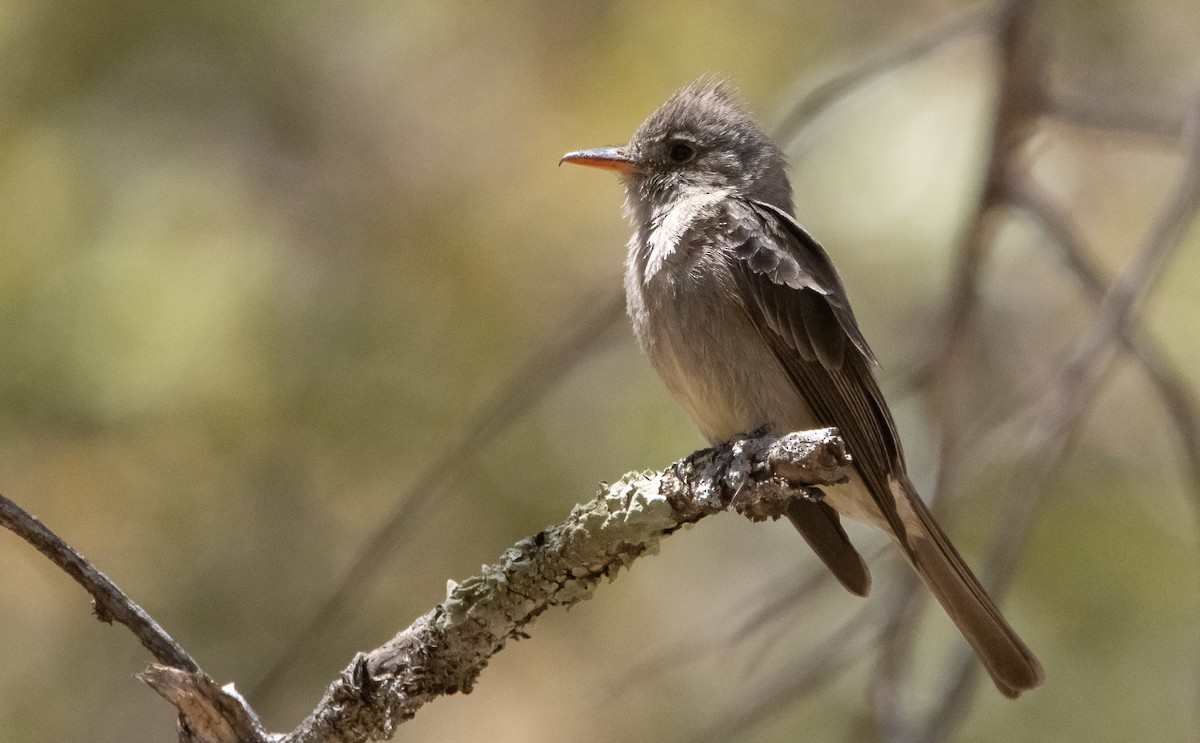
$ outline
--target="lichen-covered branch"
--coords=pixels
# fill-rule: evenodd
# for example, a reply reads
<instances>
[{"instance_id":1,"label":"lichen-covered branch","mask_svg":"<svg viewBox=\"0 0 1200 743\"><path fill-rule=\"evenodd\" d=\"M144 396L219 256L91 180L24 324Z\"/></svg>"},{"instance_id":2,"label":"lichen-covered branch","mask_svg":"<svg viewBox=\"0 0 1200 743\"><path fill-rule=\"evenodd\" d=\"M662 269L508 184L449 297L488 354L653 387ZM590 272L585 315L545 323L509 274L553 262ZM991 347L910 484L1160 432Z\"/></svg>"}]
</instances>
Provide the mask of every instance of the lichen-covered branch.
<instances>
[{"instance_id":1,"label":"lichen-covered branch","mask_svg":"<svg viewBox=\"0 0 1200 743\"><path fill-rule=\"evenodd\" d=\"M340 743L390 738L397 724L413 716L421 706L441 695L470 691L491 657L504 648L509 639L523 637L535 619L549 608L570 606L591 597L602 580L611 578L641 555L656 553L660 540L686 524L731 507L754 521L778 516L793 497L819 497L808 486L838 482L849 459L838 435L832 428L773 437L750 437L692 455L660 473L631 474L603 488L591 502L576 506L566 520L516 544L479 575L450 586L445 600L383 646L356 657L329 689L317 709L297 730L281 739L289 743Z\"/></svg>"},{"instance_id":2,"label":"lichen-covered branch","mask_svg":"<svg viewBox=\"0 0 1200 743\"><path fill-rule=\"evenodd\" d=\"M266 734L256 714L232 686L220 687L145 612L59 537L12 502L0 496L0 524L28 541L84 586L95 597L98 619L126 624L161 663L150 667L139 677L179 710L179 739L185 743L346 743L390 738L398 724L412 717L422 705L441 695L469 692L492 656L504 648L509 639L523 637L537 616L553 607L567 607L591 597L602 579L611 579L640 555L656 553L660 540L689 523L730 508L755 521L781 516L792 498L820 498L820 491L811 486L839 482L851 460L836 429L817 429L776 437L751 434L716 448L700 451L659 473L631 474L603 488L591 502L576 506L566 520L516 544L479 575L449 586L446 599L380 648L358 656L332 685L315 711L292 734Z\"/></svg>"}]
</instances>

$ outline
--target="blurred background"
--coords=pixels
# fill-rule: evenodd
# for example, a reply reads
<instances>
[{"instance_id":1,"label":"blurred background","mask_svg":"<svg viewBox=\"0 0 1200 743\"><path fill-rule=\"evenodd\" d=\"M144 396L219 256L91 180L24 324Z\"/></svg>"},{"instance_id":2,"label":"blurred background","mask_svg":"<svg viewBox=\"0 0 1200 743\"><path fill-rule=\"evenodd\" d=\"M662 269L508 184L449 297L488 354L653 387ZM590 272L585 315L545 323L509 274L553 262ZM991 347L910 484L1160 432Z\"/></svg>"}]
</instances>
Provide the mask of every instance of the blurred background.
<instances>
[{"instance_id":1,"label":"blurred background","mask_svg":"<svg viewBox=\"0 0 1200 743\"><path fill-rule=\"evenodd\" d=\"M396 740L610 741L930 739L1100 741L1196 739L1200 689L1200 575L1195 494L1181 435L1200 376L1200 230L1189 226L1138 318L1137 333L1185 394L1169 403L1127 353L1109 367L1045 476L1026 489L1029 433L1057 419L1041 398L1093 322L1095 305L1039 223L1014 209L992 209L971 312L950 378L922 375L923 361L946 351L947 313L975 227L1004 81L993 6L938 0L879 2L619 2L265 3L2 0L0 21L0 491L40 517L140 602L219 682L235 682L273 730L291 730L356 651L377 646L443 598L446 579L463 579L629 470L661 468L703 444L639 353L615 306L628 231L615 178L555 165L566 150L620 143L672 90L708 72L730 77L768 130L786 134L800 218L834 255L876 354L918 485L939 503L948 532L981 573L998 540L1020 545L1004 610L1046 665L1047 685L1011 703L987 685L949 711L944 688L964 645L936 607L904 600L905 573L864 529L851 534L872 558L876 590L865 602L815 578L817 562L788 526L708 518L570 612L552 612L489 664L473 693L437 700L399 730ZM1062 113L1032 118L1021 132L1020 171L1075 222L1097 276L1106 283L1130 266L1177 185L1183 165L1181 127L1200 90L1200 7L1192 0L1048 0L1037 7L1038 81ZM133 677L150 659L127 631L95 622L84 593L23 542L0 533L0 741L160 741L174 738L172 709ZM820 115L795 125L796 106L827 82L881 58L886 71L840 89ZM353 568L344 602L326 623L302 633ZM1005 541L1014 493L1029 503L1027 529ZM885 55L932 35L942 42L899 61Z\"/></svg>"}]
</instances>

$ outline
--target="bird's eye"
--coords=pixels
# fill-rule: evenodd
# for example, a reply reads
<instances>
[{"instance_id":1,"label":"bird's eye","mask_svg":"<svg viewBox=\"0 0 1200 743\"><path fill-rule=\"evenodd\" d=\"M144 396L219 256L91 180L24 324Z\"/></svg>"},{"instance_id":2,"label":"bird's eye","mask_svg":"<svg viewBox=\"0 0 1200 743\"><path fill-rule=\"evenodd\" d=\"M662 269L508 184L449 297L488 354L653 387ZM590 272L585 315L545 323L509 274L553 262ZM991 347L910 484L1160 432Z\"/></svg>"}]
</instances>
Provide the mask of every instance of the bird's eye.
<instances>
[{"instance_id":1,"label":"bird's eye","mask_svg":"<svg viewBox=\"0 0 1200 743\"><path fill-rule=\"evenodd\" d=\"M668 154L670 159L676 163L685 163L694 158L696 152L694 147L684 142L677 142L671 145Z\"/></svg>"}]
</instances>

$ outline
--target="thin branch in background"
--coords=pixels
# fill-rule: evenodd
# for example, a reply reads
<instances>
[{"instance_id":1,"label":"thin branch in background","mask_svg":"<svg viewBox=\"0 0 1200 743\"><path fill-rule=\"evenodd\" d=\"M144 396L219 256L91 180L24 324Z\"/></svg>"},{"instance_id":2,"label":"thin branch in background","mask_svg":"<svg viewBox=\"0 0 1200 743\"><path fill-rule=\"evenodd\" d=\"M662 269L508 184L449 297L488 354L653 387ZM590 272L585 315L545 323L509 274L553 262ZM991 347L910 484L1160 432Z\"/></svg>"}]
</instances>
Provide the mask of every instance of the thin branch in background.
<instances>
[{"instance_id":1,"label":"thin branch in background","mask_svg":"<svg viewBox=\"0 0 1200 743\"><path fill-rule=\"evenodd\" d=\"M805 596L801 595L788 600L781 596L765 602L743 620L740 625L741 634L730 637L730 643L739 641L754 634L759 636L756 649L741 662L743 676L748 676L761 667L771 657L776 655L779 648L791 642L786 638L805 614L797 610L805 607ZM815 566L816 574L815 579L820 586L831 585L835 591L843 591L842 587L833 581L833 575L822 563ZM887 545L881 546L863 558L866 562L872 563L884 552ZM780 712L787 707L781 705Z\"/></svg>"},{"instance_id":2,"label":"thin branch in background","mask_svg":"<svg viewBox=\"0 0 1200 743\"><path fill-rule=\"evenodd\" d=\"M809 696L833 682L870 648L879 644L881 633L908 626L902 622L881 620L880 616L891 617L906 613L911 609L913 596L921 596L907 589L905 582L916 582L916 575L906 567L887 583L893 590L881 603L866 604L839 625L831 636L816 644L814 649L791 665L787 677L763 684L772 691L766 697L758 690L747 693L742 700L742 710L723 718L720 724L701 733L697 741L723 741L791 708L797 700ZM695 650L697 645L717 646L738 641L769 626L831 579L831 574L823 568L814 571L788 591L779 593L749 614L736 626L689 643L686 648L680 647L677 656L664 654L645 661L637 667L638 675L631 674L627 681L641 683L665 670L657 662L679 666L698 660ZM885 544L866 557L873 563L888 551ZM764 643L764 648L777 646Z\"/></svg>"},{"instance_id":3,"label":"thin branch in background","mask_svg":"<svg viewBox=\"0 0 1200 743\"><path fill-rule=\"evenodd\" d=\"M1173 366L1165 349L1144 329L1135 325L1125 329L1121 341L1161 399L1166 412L1173 420L1175 431L1180 441L1194 498L1193 505L1200 523L1200 407L1186 380ZM1090 257L1093 253L1072 215L1064 209L1028 173L1012 177L1006 184L1005 198L1008 204L1031 217L1044 233L1050 247L1059 252L1070 275L1079 282L1087 300L1098 306L1104 300L1107 289L1105 278ZM978 411L970 427L958 436L965 459L972 459L970 452L988 447L987 435L1002 428L1035 406L1050 380L1039 378L1026 385L1025 389L1000 402L994 411ZM949 485L939 479L935 492L943 492Z\"/></svg>"},{"instance_id":4,"label":"thin branch in background","mask_svg":"<svg viewBox=\"0 0 1200 743\"><path fill-rule=\"evenodd\" d=\"M686 637L668 647L645 656L626 668L617 680L610 685L610 691L603 702L608 703L641 689L665 675L689 664L710 659L710 655L696 652L697 647L712 648L724 648L766 631L771 625L784 616L786 611L802 603L832 580L832 573L820 565L808 570L801 580L797 581L791 575L773 582L781 588L769 593L769 598L740 619L727 621L706 620L698 632L689 632Z\"/></svg>"},{"instance_id":5,"label":"thin branch in background","mask_svg":"<svg viewBox=\"0 0 1200 743\"><path fill-rule=\"evenodd\" d=\"M799 136L827 111L850 97L852 93L878 78L897 71L901 67L914 63L942 49L949 44L966 36L983 32L993 28L997 20L997 11L991 7L975 9L908 43L896 47L829 79L807 93L789 109L774 131L774 139L781 148L794 154Z\"/></svg>"},{"instance_id":6,"label":"thin branch in background","mask_svg":"<svg viewBox=\"0 0 1200 743\"><path fill-rule=\"evenodd\" d=\"M743 710L723 714L720 721L693 739L698 743L715 743L728 741L792 705L800 698L807 697L834 682L877 643L878 623L874 605L867 603L851 617L840 624L836 631L792 667L788 676L760 686L757 691L743 696Z\"/></svg>"},{"instance_id":7,"label":"thin branch in background","mask_svg":"<svg viewBox=\"0 0 1200 743\"><path fill-rule=\"evenodd\" d=\"M1006 182L1019 164L1027 136L1035 120L1042 95L1040 81L1046 52L1044 36L1035 25L1036 6L1032 0L1008 0L1000 17L997 40L999 58L997 92L989 152L974 214L960 243L939 339L910 383L922 391L936 427L942 453L934 494L946 492L946 485L956 477L967 440L956 417L958 381L963 378L964 351L979 301L979 288L1005 203Z\"/></svg>"},{"instance_id":8,"label":"thin branch in background","mask_svg":"<svg viewBox=\"0 0 1200 743\"><path fill-rule=\"evenodd\" d=\"M1056 120L1069 125L1102 134L1133 137L1139 140L1172 147L1177 144L1182 134L1184 120L1181 116L1148 112L1138 108L1116 108L1108 98L1103 99L1103 105L1098 105L1094 100L1069 96L1060 92L1047 96L1044 113Z\"/></svg>"},{"instance_id":9,"label":"thin branch in background","mask_svg":"<svg viewBox=\"0 0 1200 743\"><path fill-rule=\"evenodd\" d=\"M1132 327L1137 311L1152 292L1200 205L1200 96L1189 117L1184 167L1169 203L1130 267L1115 282L1090 330L1081 337L1069 359L1062 368L1057 381L1045 394L1043 405L1015 467L1004 500L1008 507L985 573L985 581L999 597L1011 582L1020 556L1024 551L1037 511L1045 499L1048 480L1079 430L1079 423L1099 389L1101 381L1116 358L1121 338ZM933 743L950 739L962 720L976 684L977 669L971 659L961 654L939 705L931 716L923 739Z\"/></svg>"},{"instance_id":10,"label":"thin branch in background","mask_svg":"<svg viewBox=\"0 0 1200 743\"><path fill-rule=\"evenodd\" d=\"M1162 400L1166 412L1173 420L1186 462L1193 495L1192 503L1200 527L1200 409L1185 380L1171 364L1165 351L1147 332L1136 326L1123 328L1122 341ZM1098 303L1103 301L1106 289L1103 276L1090 259L1091 253L1071 215L1061 208L1029 178L1011 182L1009 196L1013 204L1033 216L1046 232L1052 245L1060 249L1072 274L1077 278L1090 299Z\"/></svg>"},{"instance_id":11,"label":"thin branch in background","mask_svg":"<svg viewBox=\"0 0 1200 743\"><path fill-rule=\"evenodd\" d=\"M1010 0L1004 4L996 33L999 58L997 92L989 152L975 211L958 253L940 338L924 367L918 371L913 383L922 390L938 430L942 450L936 493L942 493L958 471L966 443L956 413L958 381L964 378L965 349L979 302L979 289L998 220L1005 205L1005 182L1017 168L1028 133L1036 120L1042 95L1041 81L1047 49L1043 31L1036 26L1037 5L1031 0ZM883 634L882 661L875 666L873 705L877 734L891 738L905 736L906 721L899 718L900 709L886 700L911 656L912 632L892 631ZM902 587L912 594L922 589L915 580ZM902 609L913 599L908 598L893 605ZM892 613L889 623L900 622L901 615Z\"/></svg>"},{"instance_id":12,"label":"thin branch in background","mask_svg":"<svg viewBox=\"0 0 1200 743\"><path fill-rule=\"evenodd\" d=\"M1145 328L1131 324L1123 329L1122 340L1126 350L1131 354L1162 401L1165 412L1173 421L1175 433L1179 439L1190 485L1190 503L1197 533L1200 533L1200 408L1186 381L1169 361L1167 354ZM1041 193L1033 181L1013 183L1012 201L1034 217L1051 238L1051 242L1060 249L1073 275L1080 281L1089 297L1098 304L1103 300L1105 292L1104 280L1090 259L1091 253L1070 214L1059 208L1047 194ZM1195 688L1200 692L1200 678Z\"/></svg>"},{"instance_id":13,"label":"thin branch in background","mask_svg":"<svg viewBox=\"0 0 1200 743\"><path fill-rule=\"evenodd\" d=\"M1166 351L1144 328L1133 326L1123 332L1122 342L1161 399L1166 413L1172 418L1175 431L1180 441L1194 498L1193 505L1200 523L1200 408L1185 379L1173 366ZM1059 252L1071 276L1079 282L1087 300L1098 306L1103 301L1107 288L1102 272L1089 257L1093 254L1072 215L1064 209L1027 174L1012 177L1006 184L1005 198L1008 204L1030 216L1041 229L1051 247ZM1050 380L1038 378L996 405L995 411L977 411L970 426L959 435L960 450L964 459L974 459L972 453L993 445L987 442L988 435L999 430L1035 406ZM950 486L940 478L934 492L942 492Z\"/></svg>"},{"instance_id":14,"label":"thin branch in background","mask_svg":"<svg viewBox=\"0 0 1200 743\"><path fill-rule=\"evenodd\" d=\"M998 91L988 158L973 219L967 230L958 257L946 310L945 328L938 348L931 354L929 364L919 373L918 386L937 390L958 367L962 347L977 306L983 264L991 244L993 212L1004 205L1005 181L1016 167L1027 135L1038 115L1038 106L1042 96L1040 82L1046 50L1043 35L1035 24L1036 6L1032 0L1012 0L1007 4L998 33L999 54Z\"/></svg>"},{"instance_id":15,"label":"thin branch in background","mask_svg":"<svg viewBox=\"0 0 1200 743\"><path fill-rule=\"evenodd\" d=\"M133 601L105 575L97 570L82 556L36 518L0 494L0 525L25 540L71 577L93 597L94 612L98 620L110 624L115 621L127 627L150 653L162 664L194 674L200 671L198 664L137 604Z\"/></svg>"},{"instance_id":16,"label":"thin branch in background","mask_svg":"<svg viewBox=\"0 0 1200 743\"><path fill-rule=\"evenodd\" d=\"M485 403L466 426L459 442L445 448L438 457L424 468L396 501L392 512L383 517L377 530L366 538L336 584L311 613L309 620L276 651L275 659L251 688L249 696L261 702L269 698L295 662L304 655L299 650L314 644L346 607L354 603L351 599L369 587L389 551L399 542L406 531L421 522L417 517L421 508L433 500L462 468L463 462L478 453L535 404L595 349L600 340L624 318L624 298L606 296L583 304L584 309L575 314L559 333L534 354Z\"/></svg>"},{"instance_id":17,"label":"thin branch in background","mask_svg":"<svg viewBox=\"0 0 1200 743\"><path fill-rule=\"evenodd\" d=\"M822 564L815 564L798 579L792 570L771 582L777 589L758 593L766 596L757 605L742 613L744 602L735 605L741 617L726 620L706 620L702 626L708 629L688 633L687 639L645 657L629 667L613 685L607 702L636 691L663 675L692 663L709 660L710 655L696 653L696 647L726 648L762 635L783 620L793 620L796 616L792 610L803 605L819 591L833 583L833 574ZM864 557L868 563L873 563L885 554L888 545L882 545ZM758 644L762 653L773 652L778 646L768 640L759 639Z\"/></svg>"},{"instance_id":18,"label":"thin branch in background","mask_svg":"<svg viewBox=\"0 0 1200 743\"><path fill-rule=\"evenodd\" d=\"M869 694L873 727L878 740L905 740L908 722L904 717L903 694L905 672L910 660L916 625L915 618L928 596L927 592L920 590L920 581L915 572L905 566L905 570L895 572L896 585L883 612L879 641L881 648L872 671Z\"/></svg>"},{"instance_id":19,"label":"thin branch in background","mask_svg":"<svg viewBox=\"0 0 1200 743\"><path fill-rule=\"evenodd\" d=\"M1063 439L1064 423L1081 415L1104 372L1105 360L1115 355L1115 346L1133 324L1137 311L1155 287L1175 249L1179 246L1184 230L1194 218L1200 198L1200 106L1192 112L1184 164L1171 200L1133 263L1114 284L1091 331L1080 340L1074 353L1062 371L1059 384L1046 395L1046 411L1041 417L1043 424L1031 434L1026 450L1026 461L1042 457L1052 443ZM1005 583L1011 576L1013 559L1002 559L995 567L995 577ZM1006 547L1004 555L1020 547L1016 540L1001 539L1000 544ZM1018 472L1032 472L1033 468L1019 468Z\"/></svg>"}]
</instances>

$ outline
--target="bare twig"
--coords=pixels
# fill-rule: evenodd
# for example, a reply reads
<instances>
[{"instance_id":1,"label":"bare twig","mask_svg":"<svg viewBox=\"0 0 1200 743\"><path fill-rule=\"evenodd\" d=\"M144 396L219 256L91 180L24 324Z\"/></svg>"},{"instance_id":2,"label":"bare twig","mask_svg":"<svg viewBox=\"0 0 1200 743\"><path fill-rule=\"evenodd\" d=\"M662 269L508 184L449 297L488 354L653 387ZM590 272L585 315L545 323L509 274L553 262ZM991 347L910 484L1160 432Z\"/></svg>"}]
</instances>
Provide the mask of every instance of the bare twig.
<instances>
[{"instance_id":1,"label":"bare twig","mask_svg":"<svg viewBox=\"0 0 1200 743\"><path fill-rule=\"evenodd\" d=\"M1017 168L1027 135L1036 120L1042 97L1041 77L1046 53L1045 39L1035 23L1036 5L1032 0L1007 0L1000 15L997 36L999 63L998 90L990 148L975 213L963 239L950 289L941 339L912 382L923 389L937 425L942 449L938 492L953 478L965 444L955 410L957 381L963 377L964 349L978 302L978 291L996 223L1004 203L1006 181ZM912 633L897 630L884 633L883 661L877 665L873 699L876 730L882 735L904 730L907 723L902 719L899 705L893 704L887 690L893 687L910 649ZM907 611L909 600L896 600L888 624L894 626L899 619L896 613ZM912 593L920 590L914 580L905 587Z\"/></svg>"},{"instance_id":2,"label":"bare twig","mask_svg":"<svg viewBox=\"0 0 1200 743\"><path fill-rule=\"evenodd\" d=\"M127 627L156 660L168 666L192 673L199 672L199 666L144 610L127 596L106 576L94 568L87 560L37 519L4 496L0 494L0 525L22 538L70 576L92 596L94 613L100 621L110 624L115 621Z\"/></svg>"},{"instance_id":3,"label":"bare twig","mask_svg":"<svg viewBox=\"0 0 1200 743\"><path fill-rule=\"evenodd\" d=\"M231 686L222 689L204 673L189 673L175 668L153 665L137 676L179 710L179 736L181 743L266 743L269 738L257 716L242 697Z\"/></svg>"},{"instance_id":4,"label":"bare twig","mask_svg":"<svg viewBox=\"0 0 1200 743\"><path fill-rule=\"evenodd\" d=\"M513 376L493 394L465 428L462 438L455 444L444 448L438 457L424 468L396 501L392 512L382 518L378 527L362 544L358 552L342 572L342 577L312 612L309 620L276 651L276 658L252 687L249 696L259 701L269 696L301 654L300 649L314 644L357 593L367 589L388 550L398 543L405 529L420 522L417 518L420 509L433 500L461 469L463 461L492 441L587 356L606 333L618 324L624 314L624 298L607 296L597 301L589 302L553 340L531 356Z\"/></svg>"},{"instance_id":5,"label":"bare twig","mask_svg":"<svg viewBox=\"0 0 1200 743\"><path fill-rule=\"evenodd\" d=\"M1150 383L1162 399L1166 412L1173 420L1188 468L1194 507L1200 509L1200 409L1185 380L1171 364L1166 353L1144 329L1132 324L1122 329L1122 342L1140 366ZM1063 210L1029 178L1015 179L1009 186L1009 197L1013 204L1023 209L1038 221L1055 247L1060 249L1072 273L1080 282L1087 296L1094 302L1102 302L1106 289L1104 279L1089 257L1091 253L1072 216Z\"/></svg>"},{"instance_id":6,"label":"bare twig","mask_svg":"<svg viewBox=\"0 0 1200 743\"><path fill-rule=\"evenodd\" d=\"M774 140L786 151L794 151L799 135L821 115L835 105L847 99L855 89L860 88L872 80L894 72L901 67L919 60L960 38L990 29L997 21L997 13L991 6L972 10L911 42L896 47L829 79L808 93L792 106L775 129Z\"/></svg>"},{"instance_id":7,"label":"bare twig","mask_svg":"<svg viewBox=\"0 0 1200 743\"><path fill-rule=\"evenodd\" d=\"M1078 431L1078 422L1088 408L1117 353L1122 334L1127 333L1139 307L1154 289L1186 226L1190 224L1200 203L1200 97L1197 102L1189 118L1187 149L1184 165L1172 198L1130 267L1118 278L1100 310L1098 318L1087 333L1082 336L1055 383L1045 394L1042 410L1030 432L1024 450L1014 469L1017 474L1006 488L1008 511L985 572L985 582L999 596L1008 587L1031 529L1033 519L1045 496L1047 481ZM955 671L938 708L931 716L924 740L945 741L960 722L973 691L978 672L973 662L963 654L957 659Z\"/></svg>"},{"instance_id":8,"label":"bare twig","mask_svg":"<svg viewBox=\"0 0 1200 743\"><path fill-rule=\"evenodd\" d=\"M180 738L183 743L259 743L265 740L265 734L256 716L231 689L227 692L219 689L182 647L177 643L137 604L86 559L38 520L4 496L0 495L0 525L22 538L70 576L93 597L94 613L99 620L110 624L115 621L127 627L161 665L152 666L141 678L180 709ZM192 716L185 722L184 706L175 701L183 698L178 690L187 688L193 691L184 702Z\"/></svg>"},{"instance_id":9,"label":"bare twig","mask_svg":"<svg viewBox=\"0 0 1200 743\"><path fill-rule=\"evenodd\" d=\"M730 740L803 697L811 695L833 682L876 643L878 634L878 617L874 607L867 603L851 617L839 625L833 634L792 667L787 677L763 685L754 693L745 696L744 709L724 716L720 721L696 737L696 743L716 743Z\"/></svg>"},{"instance_id":10,"label":"bare twig","mask_svg":"<svg viewBox=\"0 0 1200 743\"><path fill-rule=\"evenodd\" d=\"M1058 92L1047 97L1044 114L1066 124L1103 134L1128 136L1167 146L1174 146L1179 141L1183 128L1183 116L1149 112L1139 108L1115 106L1109 98L1103 98L1103 105L1097 105L1095 100L1073 97Z\"/></svg>"}]
</instances>

